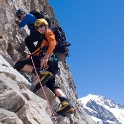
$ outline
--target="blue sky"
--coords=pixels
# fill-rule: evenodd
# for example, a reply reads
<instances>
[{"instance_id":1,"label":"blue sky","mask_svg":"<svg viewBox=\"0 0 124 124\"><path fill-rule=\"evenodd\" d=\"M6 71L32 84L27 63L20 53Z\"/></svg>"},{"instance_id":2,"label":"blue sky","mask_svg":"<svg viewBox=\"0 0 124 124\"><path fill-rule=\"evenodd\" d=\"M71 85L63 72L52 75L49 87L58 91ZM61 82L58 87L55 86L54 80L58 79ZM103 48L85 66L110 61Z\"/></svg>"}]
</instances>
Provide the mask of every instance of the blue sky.
<instances>
[{"instance_id":1,"label":"blue sky","mask_svg":"<svg viewBox=\"0 0 124 124\"><path fill-rule=\"evenodd\" d=\"M102 95L109 99L113 100L116 102L124 105L124 0L76 0L76 2L71 0L49 0L50 5L52 5L54 9L55 14L61 26L65 31L67 39L72 45L70 47L70 52L71 56L67 60L74 79L76 85L79 98L83 97L89 94Z\"/></svg>"}]
</instances>

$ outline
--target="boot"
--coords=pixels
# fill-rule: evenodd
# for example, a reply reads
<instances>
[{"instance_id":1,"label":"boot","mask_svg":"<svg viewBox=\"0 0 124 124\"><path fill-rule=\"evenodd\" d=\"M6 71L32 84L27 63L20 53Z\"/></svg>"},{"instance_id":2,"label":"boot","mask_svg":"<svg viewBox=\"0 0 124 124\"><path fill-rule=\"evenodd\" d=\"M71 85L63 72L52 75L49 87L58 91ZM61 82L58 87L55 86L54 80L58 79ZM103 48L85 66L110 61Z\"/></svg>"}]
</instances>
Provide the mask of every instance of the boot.
<instances>
[{"instance_id":1,"label":"boot","mask_svg":"<svg viewBox=\"0 0 124 124\"><path fill-rule=\"evenodd\" d=\"M33 93L35 93L36 95L36 93L41 87L41 84L43 85L42 86L44 86L49 79L50 81L53 77L53 74L51 72L47 71L43 71L39 73L39 77L41 81L41 83L40 85L40 83L37 83L34 89L33 88Z\"/></svg>"},{"instance_id":2,"label":"boot","mask_svg":"<svg viewBox=\"0 0 124 124\"><path fill-rule=\"evenodd\" d=\"M53 74L49 71L43 71L39 73L39 75L42 85L44 86L49 79L51 80L53 78Z\"/></svg>"},{"instance_id":3,"label":"boot","mask_svg":"<svg viewBox=\"0 0 124 124\"><path fill-rule=\"evenodd\" d=\"M61 102L61 107L59 111L57 111L57 114L59 114L63 116L67 116L65 115L69 113L71 114L74 113L74 108L70 101L68 99Z\"/></svg>"}]
</instances>

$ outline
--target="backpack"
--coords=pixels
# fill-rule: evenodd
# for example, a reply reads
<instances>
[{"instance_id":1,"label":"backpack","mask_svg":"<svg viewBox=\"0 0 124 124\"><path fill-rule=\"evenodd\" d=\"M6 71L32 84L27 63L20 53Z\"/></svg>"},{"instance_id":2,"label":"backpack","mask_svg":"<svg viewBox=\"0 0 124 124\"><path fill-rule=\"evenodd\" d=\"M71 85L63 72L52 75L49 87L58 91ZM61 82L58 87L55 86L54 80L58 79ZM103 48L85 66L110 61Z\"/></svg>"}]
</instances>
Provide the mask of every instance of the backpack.
<instances>
[{"instance_id":1,"label":"backpack","mask_svg":"<svg viewBox=\"0 0 124 124\"><path fill-rule=\"evenodd\" d=\"M30 14L34 15L37 19L44 18L48 23L49 28L50 27L52 22L51 23L51 19L45 12L41 11L37 10L39 9L35 9L31 11L30 10Z\"/></svg>"},{"instance_id":2,"label":"backpack","mask_svg":"<svg viewBox=\"0 0 124 124\"><path fill-rule=\"evenodd\" d=\"M66 42L66 36L64 30L60 27L56 27L52 29L53 32L55 36L55 38L57 42L56 46L53 52L64 54L66 55L64 56L69 56L69 51L68 46L72 45L68 42ZM47 42L48 41L45 35L44 34L44 38Z\"/></svg>"}]
</instances>

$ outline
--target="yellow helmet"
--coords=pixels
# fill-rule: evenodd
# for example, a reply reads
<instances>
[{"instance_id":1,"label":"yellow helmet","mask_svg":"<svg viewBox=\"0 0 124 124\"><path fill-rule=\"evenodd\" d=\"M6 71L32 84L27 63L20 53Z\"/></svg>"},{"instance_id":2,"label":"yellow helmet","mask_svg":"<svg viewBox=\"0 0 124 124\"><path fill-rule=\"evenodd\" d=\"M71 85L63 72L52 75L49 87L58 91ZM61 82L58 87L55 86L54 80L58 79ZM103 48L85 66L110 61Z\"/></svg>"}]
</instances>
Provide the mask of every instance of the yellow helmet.
<instances>
[{"instance_id":1,"label":"yellow helmet","mask_svg":"<svg viewBox=\"0 0 124 124\"><path fill-rule=\"evenodd\" d=\"M44 19L37 19L34 24L35 28L37 25L43 24L47 26L48 26L48 22Z\"/></svg>"}]
</instances>

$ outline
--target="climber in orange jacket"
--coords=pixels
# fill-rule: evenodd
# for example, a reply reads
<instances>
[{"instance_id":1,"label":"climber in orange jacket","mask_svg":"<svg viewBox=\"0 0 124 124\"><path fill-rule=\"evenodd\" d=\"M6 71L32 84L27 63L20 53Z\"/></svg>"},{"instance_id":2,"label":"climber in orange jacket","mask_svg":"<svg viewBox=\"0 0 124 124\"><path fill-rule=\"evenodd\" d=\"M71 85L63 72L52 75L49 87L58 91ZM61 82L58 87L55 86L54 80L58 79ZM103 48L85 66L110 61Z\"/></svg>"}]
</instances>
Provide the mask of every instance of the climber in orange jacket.
<instances>
[{"instance_id":1,"label":"climber in orange jacket","mask_svg":"<svg viewBox=\"0 0 124 124\"><path fill-rule=\"evenodd\" d=\"M61 103L61 107L59 111L57 111L57 113L62 115L66 113L72 113L74 112L74 108L70 101L66 96L55 83L55 74L57 74L59 68L58 67L58 63L57 59L53 54L53 50L54 50L56 45L56 41L54 33L50 30L48 28L48 24L46 20L44 19L39 19L35 22L34 26L35 24L36 29L39 33L43 34L43 40L40 48L39 48L34 52L31 54L33 55L32 57L35 65L43 86L46 85L59 99ZM14 68L18 70L19 71L23 71L35 73L35 71L32 62L30 58L26 58L26 59L19 61L15 64ZM40 83L39 84L38 82L33 90L34 94L35 93L41 88ZM41 69L45 69L47 71L40 71Z\"/></svg>"}]
</instances>

